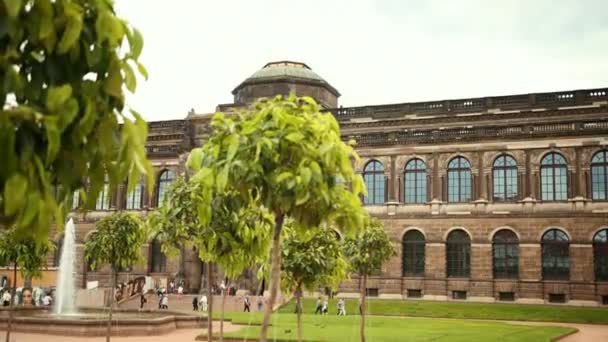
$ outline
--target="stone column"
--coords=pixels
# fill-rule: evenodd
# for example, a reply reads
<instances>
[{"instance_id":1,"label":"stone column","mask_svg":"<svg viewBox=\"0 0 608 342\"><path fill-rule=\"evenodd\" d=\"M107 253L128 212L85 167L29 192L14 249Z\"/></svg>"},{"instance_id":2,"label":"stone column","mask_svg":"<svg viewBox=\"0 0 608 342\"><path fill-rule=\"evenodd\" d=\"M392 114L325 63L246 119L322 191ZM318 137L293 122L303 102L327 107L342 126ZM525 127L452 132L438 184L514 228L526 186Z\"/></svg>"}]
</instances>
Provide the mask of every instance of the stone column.
<instances>
[{"instance_id":1,"label":"stone column","mask_svg":"<svg viewBox=\"0 0 608 342\"><path fill-rule=\"evenodd\" d=\"M470 286L470 297L475 297L479 300L490 300L494 297L492 279L493 281L492 258L492 243L471 243L471 270L470 277L472 279Z\"/></svg>"},{"instance_id":2,"label":"stone column","mask_svg":"<svg viewBox=\"0 0 608 342\"><path fill-rule=\"evenodd\" d=\"M433 201L439 201L442 199L441 192L441 182L439 174L439 154L434 152L433 156L432 179L432 185L433 187L432 192L432 196L431 196Z\"/></svg>"},{"instance_id":3,"label":"stone column","mask_svg":"<svg viewBox=\"0 0 608 342\"><path fill-rule=\"evenodd\" d=\"M532 152L528 150L524 150L525 154L525 173L526 177L525 186L525 191L526 191L523 195L524 198L528 197L531 198L535 198L533 187L534 185L534 174L532 170L530 154Z\"/></svg>"},{"instance_id":4,"label":"stone column","mask_svg":"<svg viewBox=\"0 0 608 342\"><path fill-rule=\"evenodd\" d=\"M586 185L585 180L585 176L582 163L583 157L583 151L581 147L575 148L576 164L575 170L576 174L575 196L584 198L591 197L587 193Z\"/></svg>"},{"instance_id":5,"label":"stone column","mask_svg":"<svg viewBox=\"0 0 608 342\"><path fill-rule=\"evenodd\" d=\"M390 159L390 172L388 175L388 186L389 184L388 193L388 202L393 202L398 200L396 196L397 192L396 191L397 184L396 179L396 160L395 156L391 156Z\"/></svg>"},{"instance_id":6,"label":"stone column","mask_svg":"<svg viewBox=\"0 0 608 342\"><path fill-rule=\"evenodd\" d=\"M478 199L483 200L488 200L487 185L484 163L483 164L484 156L484 152L479 150L478 155L478 189L477 193L479 194Z\"/></svg>"}]
</instances>

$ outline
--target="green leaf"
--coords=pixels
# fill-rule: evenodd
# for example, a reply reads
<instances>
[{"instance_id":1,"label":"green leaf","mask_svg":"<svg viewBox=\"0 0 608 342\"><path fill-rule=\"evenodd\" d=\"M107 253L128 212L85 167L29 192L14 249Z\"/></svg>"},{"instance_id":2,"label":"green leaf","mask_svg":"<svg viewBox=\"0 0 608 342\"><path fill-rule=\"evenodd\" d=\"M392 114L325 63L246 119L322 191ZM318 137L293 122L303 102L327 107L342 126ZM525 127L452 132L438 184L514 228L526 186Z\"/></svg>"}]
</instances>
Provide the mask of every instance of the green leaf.
<instances>
[{"instance_id":1,"label":"green leaf","mask_svg":"<svg viewBox=\"0 0 608 342\"><path fill-rule=\"evenodd\" d=\"M63 105L72 94L72 88L69 84L65 84L61 86L56 86L50 87L47 93L46 106L49 110L53 112L58 111L61 105Z\"/></svg>"},{"instance_id":2,"label":"green leaf","mask_svg":"<svg viewBox=\"0 0 608 342\"><path fill-rule=\"evenodd\" d=\"M47 144L46 164L48 165L53 162L56 156L59 151L61 142L60 131L57 124L58 120L58 116L47 116L45 122L46 122L45 126L46 130Z\"/></svg>"},{"instance_id":3,"label":"green leaf","mask_svg":"<svg viewBox=\"0 0 608 342\"><path fill-rule=\"evenodd\" d=\"M4 3L9 17L13 18L17 17L22 6L22 0L4 0Z\"/></svg>"},{"instance_id":4,"label":"green leaf","mask_svg":"<svg viewBox=\"0 0 608 342\"><path fill-rule=\"evenodd\" d=\"M125 81L127 89L132 93L134 93L136 88L136 78L132 68L131 67L126 61L122 61L122 69L124 73Z\"/></svg>"},{"instance_id":5,"label":"green leaf","mask_svg":"<svg viewBox=\"0 0 608 342\"><path fill-rule=\"evenodd\" d=\"M112 96L120 98L122 95L122 88L121 90L123 80L122 78L120 66L119 67L118 62L113 62L108 72L108 76L104 79L103 87L106 92Z\"/></svg>"},{"instance_id":6,"label":"green leaf","mask_svg":"<svg viewBox=\"0 0 608 342\"><path fill-rule=\"evenodd\" d=\"M67 24L60 41L59 42L59 46L56 51L60 53L65 53L72 48L77 41L82 31L82 12L81 14L78 7L72 3L67 3L65 12L68 17Z\"/></svg>"},{"instance_id":7,"label":"green leaf","mask_svg":"<svg viewBox=\"0 0 608 342\"><path fill-rule=\"evenodd\" d=\"M225 139L225 141L228 146L227 159L228 161L232 161L238 149L239 145L239 139L238 135L234 134L232 134Z\"/></svg>"},{"instance_id":8,"label":"green leaf","mask_svg":"<svg viewBox=\"0 0 608 342\"><path fill-rule=\"evenodd\" d=\"M5 202L4 214L8 216L12 216L24 205L26 197L26 191L28 186L28 182L27 178L17 173L8 179L4 186L4 198L7 199Z\"/></svg>"},{"instance_id":9,"label":"green leaf","mask_svg":"<svg viewBox=\"0 0 608 342\"><path fill-rule=\"evenodd\" d=\"M287 134L285 137L285 139L295 143L300 143L304 138L304 137L301 133L295 132L294 132Z\"/></svg>"},{"instance_id":10,"label":"green leaf","mask_svg":"<svg viewBox=\"0 0 608 342\"><path fill-rule=\"evenodd\" d=\"M140 58L139 57L142 51L143 47L143 38L139 30L138 30L134 28L132 34L128 35L132 58L136 60Z\"/></svg>"},{"instance_id":11,"label":"green leaf","mask_svg":"<svg viewBox=\"0 0 608 342\"><path fill-rule=\"evenodd\" d=\"M137 65L138 70L140 74L144 77L145 80L148 80L148 72L144 65L138 62Z\"/></svg>"}]
</instances>

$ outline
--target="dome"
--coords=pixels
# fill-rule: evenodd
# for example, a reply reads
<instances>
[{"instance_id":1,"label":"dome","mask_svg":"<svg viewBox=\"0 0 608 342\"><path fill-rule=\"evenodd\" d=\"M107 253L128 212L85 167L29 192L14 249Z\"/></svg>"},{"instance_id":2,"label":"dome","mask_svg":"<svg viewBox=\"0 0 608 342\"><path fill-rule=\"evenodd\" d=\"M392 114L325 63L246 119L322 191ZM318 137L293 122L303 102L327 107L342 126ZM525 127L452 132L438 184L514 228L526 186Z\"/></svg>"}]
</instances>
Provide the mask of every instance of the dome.
<instances>
[{"instance_id":1,"label":"dome","mask_svg":"<svg viewBox=\"0 0 608 342\"><path fill-rule=\"evenodd\" d=\"M337 107L337 99L340 95L338 91L308 66L304 63L291 61L278 61L268 63L245 80L234 89L232 93L235 97L234 104L245 104L253 102L257 99L263 97L272 97L280 94L285 95L293 93L299 96L311 96L326 108L333 107Z\"/></svg>"}]
</instances>

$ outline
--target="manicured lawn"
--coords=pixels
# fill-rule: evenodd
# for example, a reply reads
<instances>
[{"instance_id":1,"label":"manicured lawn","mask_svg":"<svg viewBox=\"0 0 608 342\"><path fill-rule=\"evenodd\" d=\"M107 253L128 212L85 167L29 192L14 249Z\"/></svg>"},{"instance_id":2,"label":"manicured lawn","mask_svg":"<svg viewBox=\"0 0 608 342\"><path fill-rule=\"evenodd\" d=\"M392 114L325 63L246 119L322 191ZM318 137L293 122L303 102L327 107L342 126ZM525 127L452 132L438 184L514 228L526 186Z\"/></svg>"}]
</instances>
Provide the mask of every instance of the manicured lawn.
<instances>
[{"instance_id":1,"label":"manicured lawn","mask_svg":"<svg viewBox=\"0 0 608 342\"><path fill-rule=\"evenodd\" d=\"M441 342L446 341L461 342L482 341L521 342L544 342L573 331L571 328L516 325L501 323L473 321L409 318L368 317L367 336L369 342L437 341ZM303 318L304 326L304 340L309 341L330 342L353 342L359 340L359 331L360 317L356 315L344 316L328 315L324 316L305 314ZM269 338L286 341L295 341L297 337L296 315L292 313L281 313L273 315ZM251 340L259 337L261 317L261 313L230 313L226 315L232 319L233 323L246 325L246 327L237 332L225 334L228 337Z\"/></svg>"},{"instance_id":2,"label":"manicured lawn","mask_svg":"<svg viewBox=\"0 0 608 342\"><path fill-rule=\"evenodd\" d=\"M369 300L368 314L373 315L426 317L480 319L501 320L536 321L564 322L579 323L608 324L608 308L589 308L565 306L500 304L455 303L422 301L374 300ZM347 314L358 314L358 300L346 300ZM315 299L303 299L305 313L314 313L315 307ZM292 300L278 311L286 313L293 313L295 305ZM331 314L336 315L336 300L330 300L329 309Z\"/></svg>"}]
</instances>

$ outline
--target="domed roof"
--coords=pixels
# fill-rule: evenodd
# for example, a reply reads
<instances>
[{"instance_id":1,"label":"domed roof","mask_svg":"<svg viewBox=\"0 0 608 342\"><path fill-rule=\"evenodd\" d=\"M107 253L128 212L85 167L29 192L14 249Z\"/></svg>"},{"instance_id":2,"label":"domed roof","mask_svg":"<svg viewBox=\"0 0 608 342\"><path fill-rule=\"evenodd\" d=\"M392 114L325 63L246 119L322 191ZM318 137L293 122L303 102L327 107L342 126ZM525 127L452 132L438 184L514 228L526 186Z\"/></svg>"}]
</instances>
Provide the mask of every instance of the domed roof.
<instances>
[{"instance_id":1,"label":"domed roof","mask_svg":"<svg viewBox=\"0 0 608 342\"><path fill-rule=\"evenodd\" d=\"M243 87L248 84L265 83L284 80L322 85L335 95L340 96L339 92L320 76L312 70L309 66L304 63L292 61L278 61L268 63L245 80L234 89L232 93L235 94Z\"/></svg>"},{"instance_id":2,"label":"domed roof","mask_svg":"<svg viewBox=\"0 0 608 342\"><path fill-rule=\"evenodd\" d=\"M268 63L261 69L257 71L251 76L248 78L249 80L260 79L264 79L278 77L285 77L283 76L305 79L324 81L320 76L313 71L305 63L286 61L280 61L278 62L274 62Z\"/></svg>"}]
</instances>

